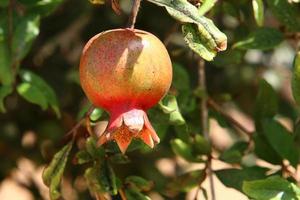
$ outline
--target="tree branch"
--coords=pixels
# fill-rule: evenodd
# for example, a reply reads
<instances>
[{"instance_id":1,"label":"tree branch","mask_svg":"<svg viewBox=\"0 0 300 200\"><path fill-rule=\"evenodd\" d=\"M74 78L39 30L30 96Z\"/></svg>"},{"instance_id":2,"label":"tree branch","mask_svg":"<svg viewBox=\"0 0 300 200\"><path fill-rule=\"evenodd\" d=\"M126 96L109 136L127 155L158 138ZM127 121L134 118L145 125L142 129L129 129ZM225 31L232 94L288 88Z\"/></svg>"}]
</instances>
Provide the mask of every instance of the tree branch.
<instances>
[{"instance_id":1,"label":"tree branch","mask_svg":"<svg viewBox=\"0 0 300 200\"><path fill-rule=\"evenodd\" d=\"M199 83L198 83L200 88L203 92L205 95L201 98L200 102L201 116L201 123L203 134L206 139L206 140L210 142L208 124L208 116L207 99L207 95L206 97L207 91L206 84L205 67L205 63L203 59L199 59L198 64L198 71ZM206 168L206 173L209 179L210 188L212 200L216 200L214 184L214 180L213 179L211 162L212 158L210 154L209 156L206 165L205 170Z\"/></svg>"},{"instance_id":2,"label":"tree branch","mask_svg":"<svg viewBox=\"0 0 300 200\"><path fill-rule=\"evenodd\" d=\"M232 117L219 105L212 99L210 98L208 98L207 102L208 106L209 106L216 111L226 118L232 124L237 128L248 135L251 140L253 133L250 131L240 123Z\"/></svg>"},{"instance_id":3,"label":"tree branch","mask_svg":"<svg viewBox=\"0 0 300 200\"><path fill-rule=\"evenodd\" d=\"M73 126L69 132L67 132L67 133L62 140L63 142L64 143L65 143L71 139L74 139L76 137L78 129L81 127L82 123L86 121L86 118L88 118L94 110L95 108L94 106L90 106L90 107L83 117Z\"/></svg>"}]
</instances>

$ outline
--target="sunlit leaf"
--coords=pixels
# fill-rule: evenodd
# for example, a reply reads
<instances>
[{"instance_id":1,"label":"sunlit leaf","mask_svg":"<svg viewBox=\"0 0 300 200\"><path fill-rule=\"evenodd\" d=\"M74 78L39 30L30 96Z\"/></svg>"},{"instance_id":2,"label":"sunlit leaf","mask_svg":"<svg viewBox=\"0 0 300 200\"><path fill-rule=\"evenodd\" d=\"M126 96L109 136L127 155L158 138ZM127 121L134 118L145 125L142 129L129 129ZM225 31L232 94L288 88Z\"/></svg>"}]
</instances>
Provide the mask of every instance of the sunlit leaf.
<instances>
[{"instance_id":1,"label":"sunlit leaf","mask_svg":"<svg viewBox=\"0 0 300 200\"><path fill-rule=\"evenodd\" d=\"M209 45L209 39L211 38L202 37L201 33L200 35L199 32L200 30L197 25L193 24L185 24L182 26L182 30L184 37L184 39L187 43L190 48L198 54L204 59L208 61L212 61L215 56L216 56L217 52L218 51L210 46Z\"/></svg>"},{"instance_id":2,"label":"sunlit leaf","mask_svg":"<svg viewBox=\"0 0 300 200\"><path fill-rule=\"evenodd\" d=\"M183 0L147 0L160 6L164 6L167 10L171 16L182 22L188 23L192 23L197 24L198 28L198 36L199 34L203 41L207 42L203 44L205 47L209 47L209 51L216 51L216 52L225 50L227 46L227 39L226 35L219 30L214 24L211 20L201 15L196 7L191 4L187 1ZM192 50L198 50L195 52L199 53L200 48L202 53L201 52L200 56L205 55L204 59L212 60L212 53L208 54L209 52L204 53L204 49L201 47L197 47ZM197 32L194 32L194 35L197 34Z\"/></svg>"},{"instance_id":3,"label":"sunlit leaf","mask_svg":"<svg viewBox=\"0 0 300 200\"><path fill-rule=\"evenodd\" d=\"M12 56L15 65L18 65L20 61L24 58L29 51L35 38L38 36L39 32L40 16L35 14L32 14L27 16L20 18L20 20L16 27L13 35L12 44Z\"/></svg>"},{"instance_id":4,"label":"sunlit leaf","mask_svg":"<svg viewBox=\"0 0 300 200\"><path fill-rule=\"evenodd\" d=\"M49 86L47 82L44 81L41 77L34 73L28 70L21 70L19 74L24 83L27 83L31 85L39 90L39 93L43 93L42 94L46 100L47 104L49 104L56 114L58 118L59 116L60 118L60 112L58 104L58 101L54 90Z\"/></svg>"},{"instance_id":5,"label":"sunlit leaf","mask_svg":"<svg viewBox=\"0 0 300 200\"><path fill-rule=\"evenodd\" d=\"M199 8L199 14L201 15L205 15L212 7L213 9L213 7L217 1L218 0L203 0L201 6Z\"/></svg>"},{"instance_id":6,"label":"sunlit leaf","mask_svg":"<svg viewBox=\"0 0 300 200\"><path fill-rule=\"evenodd\" d=\"M254 16L256 22L258 26L263 26L264 20L264 5L263 0L252 0L252 4Z\"/></svg>"},{"instance_id":7,"label":"sunlit leaf","mask_svg":"<svg viewBox=\"0 0 300 200\"><path fill-rule=\"evenodd\" d=\"M243 184L243 192L247 194L251 199L258 200L296 200L300 199L300 188L298 187L293 183L291 183L284 179L278 176L274 176L266 179L261 180L249 181L245 181Z\"/></svg>"},{"instance_id":8,"label":"sunlit leaf","mask_svg":"<svg viewBox=\"0 0 300 200\"><path fill-rule=\"evenodd\" d=\"M17 86L17 91L19 94L21 96L29 102L39 105L43 110L47 109L48 106L47 99L44 95L42 91L37 87L31 83L23 82Z\"/></svg>"},{"instance_id":9,"label":"sunlit leaf","mask_svg":"<svg viewBox=\"0 0 300 200\"><path fill-rule=\"evenodd\" d=\"M169 114L169 122L172 124L176 125L180 125L185 124L185 121L183 117L180 112L177 102L176 97L172 95L167 95L163 100L163 105L161 105L162 110L167 114Z\"/></svg>"},{"instance_id":10,"label":"sunlit leaf","mask_svg":"<svg viewBox=\"0 0 300 200\"><path fill-rule=\"evenodd\" d=\"M292 86L292 90L293 96L295 100L299 107L300 105L300 50L296 55L294 60L293 71Z\"/></svg>"}]
</instances>

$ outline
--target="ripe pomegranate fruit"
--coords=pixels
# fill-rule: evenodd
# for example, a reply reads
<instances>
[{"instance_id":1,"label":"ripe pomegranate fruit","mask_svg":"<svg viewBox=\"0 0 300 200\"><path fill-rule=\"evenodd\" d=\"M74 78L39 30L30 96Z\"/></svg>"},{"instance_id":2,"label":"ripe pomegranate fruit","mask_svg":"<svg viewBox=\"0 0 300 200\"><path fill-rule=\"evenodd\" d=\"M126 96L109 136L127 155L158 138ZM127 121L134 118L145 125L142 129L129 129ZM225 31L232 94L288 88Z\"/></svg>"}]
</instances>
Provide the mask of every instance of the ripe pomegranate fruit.
<instances>
[{"instance_id":1,"label":"ripe pomegranate fruit","mask_svg":"<svg viewBox=\"0 0 300 200\"><path fill-rule=\"evenodd\" d=\"M170 58L166 49L160 40L152 34L145 31L134 29L115 29L100 33L89 40L83 50L80 62L80 79L82 87L87 96L94 105L102 108L109 112L110 116L110 120L107 129L100 137L98 143L101 145L110 140L116 141L122 153L124 154L132 139L133 138L139 138L152 148L154 144L159 142L159 138L149 121L147 116L146 111L157 103L166 93L171 85L172 77L172 68Z\"/></svg>"}]
</instances>

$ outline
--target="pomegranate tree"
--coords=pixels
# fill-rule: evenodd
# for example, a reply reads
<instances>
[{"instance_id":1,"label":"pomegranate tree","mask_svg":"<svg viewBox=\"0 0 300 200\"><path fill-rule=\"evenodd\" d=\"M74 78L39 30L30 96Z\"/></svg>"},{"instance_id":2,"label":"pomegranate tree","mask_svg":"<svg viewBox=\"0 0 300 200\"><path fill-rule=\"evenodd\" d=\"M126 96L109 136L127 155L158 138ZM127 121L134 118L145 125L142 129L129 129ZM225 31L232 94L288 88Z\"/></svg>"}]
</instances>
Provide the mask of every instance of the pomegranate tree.
<instances>
[{"instance_id":1,"label":"pomegranate tree","mask_svg":"<svg viewBox=\"0 0 300 200\"><path fill-rule=\"evenodd\" d=\"M160 40L152 34L145 31L134 29L115 29L100 33L91 38L86 45L81 56L80 67L80 79L82 87L88 98L95 106L103 108L110 114L110 118L108 126L106 130L100 137L98 143L101 145L110 140L115 140L120 148L121 152L125 152L133 138L138 138L152 148L155 144L159 142L159 138L149 121L146 111L157 103L166 93L171 85L172 77L172 67L170 58L166 49Z\"/></svg>"}]
</instances>

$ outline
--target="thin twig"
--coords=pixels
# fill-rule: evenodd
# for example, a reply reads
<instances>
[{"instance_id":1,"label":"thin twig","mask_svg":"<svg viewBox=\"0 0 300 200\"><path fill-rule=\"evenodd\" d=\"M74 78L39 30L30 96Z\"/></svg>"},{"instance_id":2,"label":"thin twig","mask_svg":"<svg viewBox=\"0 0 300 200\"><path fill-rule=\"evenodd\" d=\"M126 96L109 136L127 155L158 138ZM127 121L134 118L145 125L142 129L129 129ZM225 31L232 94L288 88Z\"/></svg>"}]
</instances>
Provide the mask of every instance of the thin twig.
<instances>
[{"instance_id":1,"label":"thin twig","mask_svg":"<svg viewBox=\"0 0 300 200\"><path fill-rule=\"evenodd\" d=\"M67 132L67 133L64 137L62 141L63 141L64 144L65 142L70 140L71 138L74 139L76 137L78 129L81 127L82 123L84 123L86 121L86 117L87 118L91 115L95 108L94 106L90 106L90 107L83 117L75 124L69 132Z\"/></svg>"},{"instance_id":2,"label":"thin twig","mask_svg":"<svg viewBox=\"0 0 300 200\"><path fill-rule=\"evenodd\" d=\"M119 188L119 192L118 190L120 196L122 200L127 200L126 196L122 188L120 190Z\"/></svg>"},{"instance_id":3,"label":"thin twig","mask_svg":"<svg viewBox=\"0 0 300 200\"><path fill-rule=\"evenodd\" d=\"M212 99L210 98L208 98L207 102L208 106L209 106L216 111L226 118L228 121L240 130L248 135L251 140L253 133L250 131L240 123L232 117L219 105Z\"/></svg>"},{"instance_id":4,"label":"thin twig","mask_svg":"<svg viewBox=\"0 0 300 200\"><path fill-rule=\"evenodd\" d=\"M207 141L210 141L209 135L208 122L208 115L207 100L207 96L205 95L201 98L200 102L201 116L201 122L202 130L203 134ZM207 94L206 84L205 67L205 63L203 59L199 59L198 63L198 67L199 85L200 89L202 90L204 94ZM211 157L210 154L206 163L206 172L209 179L210 188L212 200L216 200L215 192L214 183L212 172L211 160L213 159Z\"/></svg>"},{"instance_id":5,"label":"thin twig","mask_svg":"<svg viewBox=\"0 0 300 200\"><path fill-rule=\"evenodd\" d=\"M137 16L140 6L141 0L134 0L131 12L131 15L128 22L128 26L130 29L134 29L134 28L136 21Z\"/></svg>"}]
</instances>

